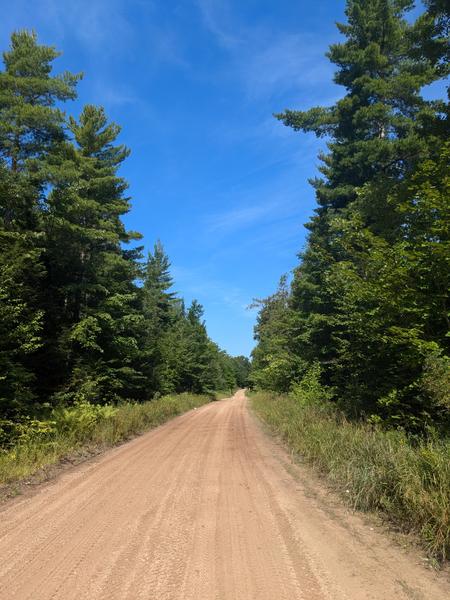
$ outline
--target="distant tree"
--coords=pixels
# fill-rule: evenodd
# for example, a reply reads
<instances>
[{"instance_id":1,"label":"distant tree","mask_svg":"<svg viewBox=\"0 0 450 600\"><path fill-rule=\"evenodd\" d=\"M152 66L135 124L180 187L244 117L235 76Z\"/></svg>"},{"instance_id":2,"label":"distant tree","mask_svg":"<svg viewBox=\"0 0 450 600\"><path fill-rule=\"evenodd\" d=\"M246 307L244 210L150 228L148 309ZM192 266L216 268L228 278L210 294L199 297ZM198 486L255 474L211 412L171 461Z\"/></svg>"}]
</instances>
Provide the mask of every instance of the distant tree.
<instances>
[{"instance_id":1,"label":"distant tree","mask_svg":"<svg viewBox=\"0 0 450 600\"><path fill-rule=\"evenodd\" d=\"M170 272L170 261L164 250L162 243L158 240L154 246L153 253L149 252L144 268L143 285L141 292L143 312L145 322L143 364L143 369L147 376L149 391L157 392L162 391L173 391L174 387L173 379L174 373L167 372L167 363L165 355L172 350L167 345L167 334L175 324L184 315L175 292L170 291L173 285L173 281Z\"/></svg>"},{"instance_id":2,"label":"distant tree","mask_svg":"<svg viewBox=\"0 0 450 600\"><path fill-rule=\"evenodd\" d=\"M252 371L250 377L251 382L258 387L279 391L288 391L298 371L300 359L291 351L289 339L293 315L289 307L290 293L286 276L282 276L276 293L264 299L255 300L252 307L260 307L255 328L255 338L257 345L252 353Z\"/></svg>"},{"instance_id":3,"label":"distant tree","mask_svg":"<svg viewBox=\"0 0 450 600\"><path fill-rule=\"evenodd\" d=\"M249 358L243 355L239 355L231 358L232 362L232 367L234 375L236 385L240 388L244 388L249 386L249 376L251 368L251 363Z\"/></svg>"},{"instance_id":4,"label":"distant tree","mask_svg":"<svg viewBox=\"0 0 450 600\"><path fill-rule=\"evenodd\" d=\"M148 312L149 318L154 319L156 328L166 326L170 320L170 314L176 297L176 293L168 291L173 287L173 280L170 274L170 262L168 257L164 250L162 243L159 240L155 243L153 253L149 252L144 271L144 310Z\"/></svg>"}]
</instances>

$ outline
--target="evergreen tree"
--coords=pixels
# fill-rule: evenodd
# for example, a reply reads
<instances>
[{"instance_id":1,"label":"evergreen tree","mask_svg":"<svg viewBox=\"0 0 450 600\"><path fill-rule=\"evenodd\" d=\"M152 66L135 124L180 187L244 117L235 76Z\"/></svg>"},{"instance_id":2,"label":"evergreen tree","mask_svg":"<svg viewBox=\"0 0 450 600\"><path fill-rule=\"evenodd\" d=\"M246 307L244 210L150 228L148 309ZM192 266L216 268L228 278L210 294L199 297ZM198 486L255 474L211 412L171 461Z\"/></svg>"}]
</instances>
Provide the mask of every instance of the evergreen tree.
<instances>
[{"instance_id":1,"label":"evergreen tree","mask_svg":"<svg viewBox=\"0 0 450 600\"><path fill-rule=\"evenodd\" d=\"M42 223L45 210L45 188L49 184L46 165L50 153L55 152L64 139L64 113L54 105L58 102L76 98L75 86L81 76L68 73L52 77L52 63L59 54L54 48L38 44L36 34L25 31L12 33L10 50L3 54L4 70L0 72L0 279L1 298L0 375L3 411L30 411L35 389L34 357L36 351L42 344L41 336L43 311L40 292L44 270L41 260L42 248Z\"/></svg>"},{"instance_id":2,"label":"evergreen tree","mask_svg":"<svg viewBox=\"0 0 450 600\"><path fill-rule=\"evenodd\" d=\"M402 224L397 237L388 241L365 226L357 205L344 219L336 220L335 225L339 233L339 242L352 259L336 263L329 271L328 280L337 297L334 334L340 352L333 368L333 378L348 406L351 401L358 412L377 415L390 424L403 423L410 429L421 429L425 425L450 426L450 414L443 412L441 404L423 389L422 374L424 369L439 369L441 353L450 354L448 310L450 295L450 204L450 180L448 176L449 144L443 142L438 158L425 160L387 199L395 209ZM369 187L364 193L375 193Z\"/></svg>"},{"instance_id":3,"label":"evergreen tree","mask_svg":"<svg viewBox=\"0 0 450 600\"><path fill-rule=\"evenodd\" d=\"M428 148L420 130L420 120L429 110L429 105L420 95L421 88L440 78L442 74L426 60L410 60L410 38L414 28L404 19L404 14L413 7L413 0L348 0L346 12L348 23L337 25L339 30L346 38L345 42L331 45L327 56L338 68L333 80L346 89L346 95L332 107L316 107L305 112L288 110L277 117L295 130L314 132L319 137L330 137L329 153L320 155L323 164L320 170L326 179L313 180L319 206L325 209L341 209L356 197L357 188L381 176L388 182L398 180L427 154ZM318 216L325 212L319 209Z\"/></svg>"},{"instance_id":4,"label":"evergreen tree","mask_svg":"<svg viewBox=\"0 0 450 600\"><path fill-rule=\"evenodd\" d=\"M166 353L170 353L170 343L168 348L166 334L173 327L175 322L181 317L179 303L175 293L169 291L174 284L170 273L170 261L159 239L154 246L153 253L149 252L144 268L144 276L142 292L142 303L145 322L143 368L146 373L150 390L155 391L173 391L173 372L170 376L166 368L167 364Z\"/></svg>"},{"instance_id":5,"label":"evergreen tree","mask_svg":"<svg viewBox=\"0 0 450 600\"><path fill-rule=\"evenodd\" d=\"M207 334L205 324L202 319L204 312L203 307L195 300L193 300L187 312L186 318L187 332L187 338L188 342L187 347L186 366L184 374L184 384L185 388L195 392L214 391L214 371L211 363L211 359L214 352Z\"/></svg>"},{"instance_id":6,"label":"evergreen tree","mask_svg":"<svg viewBox=\"0 0 450 600\"><path fill-rule=\"evenodd\" d=\"M42 277L41 266L39 262L39 253L34 244L15 232L6 231L0 228L0 414L4 417L13 417L19 414L33 412L35 375L29 365L29 359L41 345L42 313L39 307L39 296L38 292Z\"/></svg>"},{"instance_id":7,"label":"evergreen tree","mask_svg":"<svg viewBox=\"0 0 450 600\"><path fill-rule=\"evenodd\" d=\"M186 312L181 303L176 303L173 320L162 336L160 342L160 364L158 368L160 391L165 392L178 392L189 391L197 393L211 393L215 390L230 390L236 386L236 379L231 362L231 358L209 339L203 319L203 308L195 299Z\"/></svg>"},{"instance_id":8,"label":"evergreen tree","mask_svg":"<svg viewBox=\"0 0 450 600\"><path fill-rule=\"evenodd\" d=\"M10 230L35 231L39 226L39 221L42 205L45 201L43 194L46 183L45 162L48 155L65 138L64 125L65 114L54 104L77 97L75 88L80 76L65 72L58 76L51 76L52 62L60 55L54 48L37 44L37 35L26 31L12 33L10 50L3 53L4 71L0 72L0 158L4 168L8 173L8 185L10 192L2 195L2 216L3 226Z\"/></svg>"},{"instance_id":9,"label":"evergreen tree","mask_svg":"<svg viewBox=\"0 0 450 600\"><path fill-rule=\"evenodd\" d=\"M48 365L50 356L52 370L56 368L58 380L52 385L73 391L73 395L106 400L121 397L135 396L142 384L142 374L134 368L139 357L139 332L143 322L139 309L138 291L134 282L138 275L137 259L140 255L140 249L126 250L123 245L140 238L139 234L126 231L121 218L129 209L129 201L124 195L127 185L126 181L117 175L117 170L129 153L126 147L113 145L121 128L107 121L103 109L88 105L84 109L78 122L70 117L69 128L74 140L74 145L68 143L52 164L54 187L48 198L49 209L45 219L47 280L46 333L47 342L42 351Z\"/></svg>"},{"instance_id":10,"label":"evergreen tree","mask_svg":"<svg viewBox=\"0 0 450 600\"><path fill-rule=\"evenodd\" d=\"M317 107L305 112L287 111L278 117L296 130L313 131L318 137L329 136L329 154L321 154L323 179L313 180L319 207L316 215L307 226L311 231L307 250L301 255L302 265L296 270L293 288L293 306L297 312L298 352L310 361L318 359L329 367L324 371L331 383L330 371L339 351L335 341L336 296L327 284L327 273L332 264L348 258L340 245L334 243L336 230L331 221L357 198L358 189L374 181L385 193L371 195L361 208L366 225L388 237L398 223L398 215L385 201L386 193L420 162L426 157L430 146L420 124L429 115L431 107L419 94L421 88L439 77L437 70L426 60L412 60L408 54L413 27L402 17L413 5L409 0L350 0L347 5L348 24L337 24L347 41L331 46L327 57L338 66L334 81L346 89L346 95L330 108ZM302 329L309 330L306 337Z\"/></svg>"},{"instance_id":11,"label":"evergreen tree","mask_svg":"<svg viewBox=\"0 0 450 600\"><path fill-rule=\"evenodd\" d=\"M155 319L155 329L162 328L170 321L170 314L176 295L174 292L169 292L173 285L173 281L170 272L170 262L168 257L164 250L162 243L158 240L154 246L153 254L149 252L144 272L144 307L150 318Z\"/></svg>"}]
</instances>

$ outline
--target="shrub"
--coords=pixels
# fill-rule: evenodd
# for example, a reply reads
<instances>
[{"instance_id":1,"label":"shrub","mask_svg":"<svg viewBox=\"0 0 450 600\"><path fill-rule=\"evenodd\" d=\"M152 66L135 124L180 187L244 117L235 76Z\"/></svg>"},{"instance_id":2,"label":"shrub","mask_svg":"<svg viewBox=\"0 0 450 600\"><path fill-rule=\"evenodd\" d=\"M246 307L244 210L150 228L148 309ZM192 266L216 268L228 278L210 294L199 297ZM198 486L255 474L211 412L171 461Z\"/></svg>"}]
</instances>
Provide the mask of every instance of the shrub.
<instances>
[{"instance_id":1,"label":"shrub","mask_svg":"<svg viewBox=\"0 0 450 600\"><path fill-rule=\"evenodd\" d=\"M303 406L312 405L319 405L329 400L333 397L333 391L329 388L322 385L320 380L321 376L321 366L317 361L308 369L299 383L294 383L291 388L291 396L299 403Z\"/></svg>"}]
</instances>

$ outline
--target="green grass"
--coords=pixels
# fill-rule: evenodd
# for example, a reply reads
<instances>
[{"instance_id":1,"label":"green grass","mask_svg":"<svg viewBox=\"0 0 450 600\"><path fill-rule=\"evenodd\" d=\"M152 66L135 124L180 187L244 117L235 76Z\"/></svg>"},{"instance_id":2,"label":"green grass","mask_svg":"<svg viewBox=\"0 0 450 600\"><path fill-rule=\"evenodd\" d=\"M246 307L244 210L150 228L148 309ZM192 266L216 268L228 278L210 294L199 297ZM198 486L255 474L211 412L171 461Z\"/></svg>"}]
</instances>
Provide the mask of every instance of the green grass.
<instances>
[{"instance_id":1,"label":"green grass","mask_svg":"<svg viewBox=\"0 0 450 600\"><path fill-rule=\"evenodd\" d=\"M351 423L326 405L304 405L293 397L277 395L265 392L255 394L252 399L253 408L275 433L279 434L292 451L309 463L329 481L355 509L379 512L402 531L417 534L429 556L442 561L450 558L450 440L444 440L411 445L402 431L383 431L367 425Z\"/></svg>"},{"instance_id":2,"label":"green grass","mask_svg":"<svg viewBox=\"0 0 450 600\"><path fill-rule=\"evenodd\" d=\"M223 398L229 394L219 393L212 395L198 395L184 394L165 396L155 400L139 404L133 403L124 403L117 406L100 406L84 403L68 408L55 409L47 421L29 420L16 427L14 443L0 451L0 485L9 484L22 480L49 466L77 453L98 451L100 449L110 447L159 425L178 415L216 399Z\"/></svg>"}]
</instances>

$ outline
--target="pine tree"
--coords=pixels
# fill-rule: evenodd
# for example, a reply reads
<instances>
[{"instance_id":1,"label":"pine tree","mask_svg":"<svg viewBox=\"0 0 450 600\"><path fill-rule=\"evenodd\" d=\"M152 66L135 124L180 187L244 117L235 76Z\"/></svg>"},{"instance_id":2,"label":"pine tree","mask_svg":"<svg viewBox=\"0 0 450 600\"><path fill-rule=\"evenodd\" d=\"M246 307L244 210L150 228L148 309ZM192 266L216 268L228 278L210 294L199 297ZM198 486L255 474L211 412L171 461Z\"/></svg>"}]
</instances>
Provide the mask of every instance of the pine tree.
<instances>
[{"instance_id":1,"label":"pine tree","mask_svg":"<svg viewBox=\"0 0 450 600\"><path fill-rule=\"evenodd\" d=\"M12 33L10 50L3 54L5 70L0 73L0 156L4 165L10 172L10 185L20 187L20 195L9 194L2 199L2 207L4 226L12 229L35 230L38 224L44 188L47 182L45 174L45 161L47 156L64 138L64 113L54 104L76 97L75 87L81 76L66 72L58 76L51 76L52 62L60 55L54 48L37 44L37 35L26 31Z\"/></svg>"},{"instance_id":2,"label":"pine tree","mask_svg":"<svg viewBox=\"0 0 450 600\"><path fill-rule=\"evenodd\" d=\"M59 54L54 48L38 44L36 34L25 31L12 33L10 50L3 54L4 69L0 74L0 273L2 335L0 339L1 394L4 411L32 411L30 403L34 400L34 359L36 351L42 344L42 324L43 312L40 292L44 270L41 260L42 248L42 222L45 209L45 188L49 184L46 165L49 156L64 140L64 114L55 104L76 97L75 87L81 76L68 73L52 77L52 63Z\"/></svg>"},{"instance_id":3,"label":"pine tree","mask_svg":"<svg viewBox=\"0 0 450 600\"><path fill-rule=\"evenodd\" d=\"M205 324L202 319L204 312L203 306L195 300L193 300L186 314L188 340L185 375L185 384L186 388L194 392L200 393L204 391L212 391L212 384L214 376L211 370L211 359L212 349L210 345L210 341L207 335Z\"/></svg>"},{"instance_id":4,"label":"pine tree","mask_svg":"<svg viewBox=\"0 0 450 600\"><path fill-rule=\"evenodd\" d=\"M142 304L145 323L143 367L148 379L149 390L155 392L169 392L175 390L173 382L174 373L169 374L166 369L167 363L166 354L170 352L170 344L167 346L167 334L174 324L180 317L179 303L175 293L169 291L174 284L170 273L170 261L164 250L162 243L158 240L154 246L153 253L149 252L144 268L144 274L142 292Z\"/></svg>"},{"instance_id":5,"label":"pine tree","mask_svg":"<svg viewBox=\"0 0 450 600\"><path fill-rule=\"evenodd\" d=\"M427 155L428 149L417 126L423 114L428 112L429 105L419 94L422 87L440 78L441 74L426 60L411 61L409 50L413 27L404 19L404 14L414 6L412 0L348 0L346 12L348 23L338 25L338 30L347 37L345 42L331 45L327 57L339 67L333 80L346 89L346 95L332 107L316 107L305 112L288 110L277 117L295 130L314 132L319 137L332 137L328 145L330 153L320 155L324 165L320 169L325 178L313 181L320 207L336 209L342 208L355 198L357 188L380 176L395 181Z\"/></svg>"},{"instance_id":6,"label":"pine tree","mask_svg":"<svg viewBox=\"0 0 450 600\"><path fill-rule=\"evenodd\" d=\"M138 291L134 282L138 275L137 259L140 255L140 249L126 250L123 245L140 238L139 234L126 231L121 218L130 208L128 199L124 195L127 185L126 181L117 175L117 170L130 152L123 146L114 144L120 130L119 126L108 122L103 109L88 105L84 109L78 122L70 117L69 128L75 144L66 144L64 151L56 157L52 169L54 188L47 199L49 208L45 223L47 247L45 257L48 272L47 291L47 343L43 351L60 377L53 385L93 399L103 400L136 395L142 384L142 376L134 367L139 358L139 332L143 322L139 309Z\"/></svg>"},{"instance_id":7,"label":"pine tree","mask_svg":"<svg viewBox=\"0 0 450 600\"><path fill-rule=\"evenodd\" d=\"M170 322L173 305L176 297L176 293L168 291L173 287L173 281L170 272L170 262L168 257L164 250L162 243L158 240L154 247L153 253L149 253L144 269L143 301L144 311L148 320L149 336L157 338L160 331L164 330Z\"/></svg>"}]
</instances>

